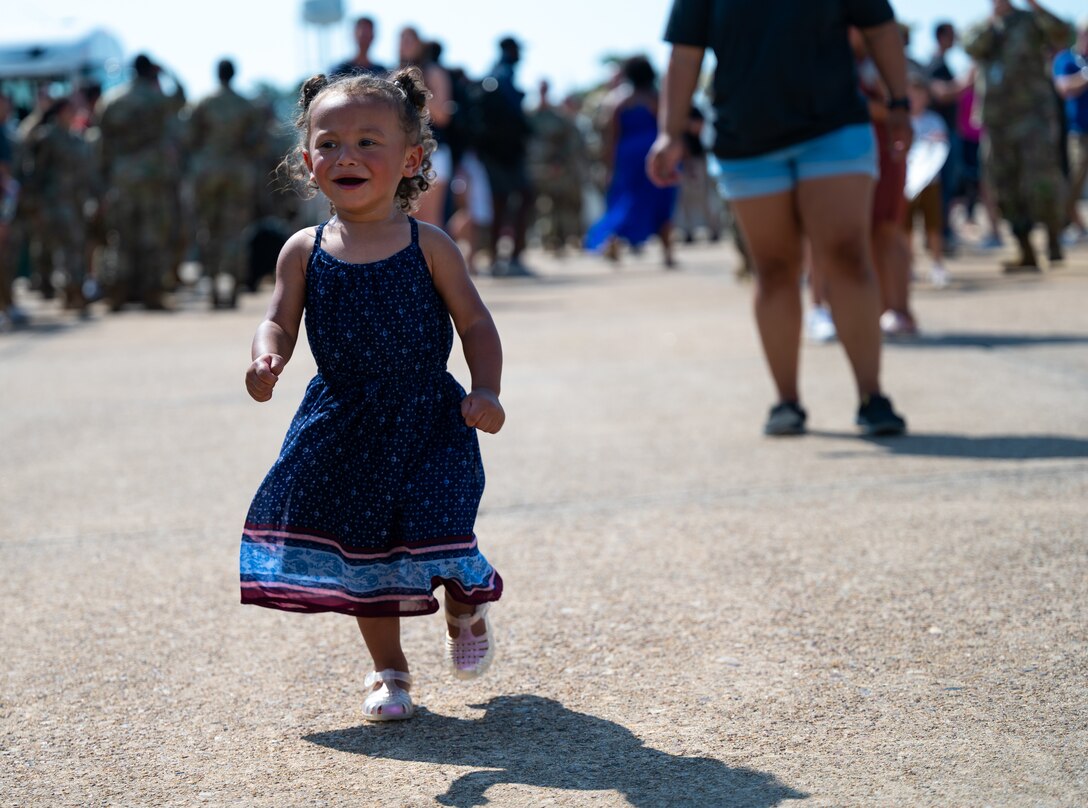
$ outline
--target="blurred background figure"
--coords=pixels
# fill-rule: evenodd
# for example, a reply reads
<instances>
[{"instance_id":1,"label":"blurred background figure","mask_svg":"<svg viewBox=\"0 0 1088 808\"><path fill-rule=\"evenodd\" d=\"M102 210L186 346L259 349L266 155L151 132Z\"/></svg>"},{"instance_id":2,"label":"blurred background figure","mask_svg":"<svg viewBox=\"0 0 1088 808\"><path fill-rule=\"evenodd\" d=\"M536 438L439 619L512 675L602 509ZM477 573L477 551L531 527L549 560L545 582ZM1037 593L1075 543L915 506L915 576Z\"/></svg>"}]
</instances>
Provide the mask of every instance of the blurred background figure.
<instances>
[{"instance_id":1,"label":"blurred background figure","mask_svg":"<svg viewBox=\"0 0 1088 808\"><path fill-rule=\"evenodd\" d=\"M32 216L28 230L30 255L33 268L40 276L35 284L49 298L60 291L64 307L86 316L88 310L83 288L86 277L85 211L92 195L89 153L85 142L73 129L77 109L71 98L65 96L52 101L26 139L21 150L23 179L21 192L34 201Z\"/></svg>"},{"instance_id":2,"label":"blurred background figure","mask_svg":"<svg viewBox=\"0 0 1088 808\"><path fill-rule=\"evenodd\" d=\"M549 98L550 84L545 80L539 84L539 104L529 117L532 134L529 146L530 174L536 197L535 229L543 247L560 257L571 244L580 248L584 230L582 222L582 205L583 187L587 181L587 155L582 135L571 113L553 104Z\"/></svg>"},{"instance_id":3,"label":"blurred background figure","mask_svg":"<svg viewBox=\"0 0 1088 808\"><path fill-rule=\"evenodd\" d=\"M987 228L977 246L984 250L993 250L1005 245L1000 229L1001 219L991 188L981 167L980 144L982 133L981 113L978 95L974 87L977 70L973 65L965 78L966 87L961 95L957 117L957 128L962 149L961 176L966 223L972 224L976 223L976 207L981 206L987 222L981 225Z\"/></svg>"},{"instance_id":4,"label":"blurred background figure","mask_svg":"<svg viewBox=\"0 0 1088 808\"><path fill-rule=\"evenodd\" d=\"M236 69L228 58L217 64L218 90L195 105L188 116L187 141L194 198L195 241L204 275L211 279L211 308L232 308L236 306L239 289L246 281L249 273L247 243L255 217L256 187L256 163L254 156L258 151L264 128L263 116L254 104L234 91L231 85Z\"/></svg>"},{"instance_id":5,"label":"blurred background figure","mask_svg":"<svg viewBox=\"0 0 1088 808\"><path fill-rule=\"evenodd\" d=\"M359 73L385 73L386 67L370 59L369 52L375 37L376 29L376 24L372 17L365 16L357 18L353 28L353 32L357 50L352 58L331 67L328 74L330 78L338 76Z\"/></svg>"},{"instance_id":6,"label":"blurred background figure","mask_svg":"<svg viewBox=\"0 0 1088 808\"><path fill-rule=\"evenodd\" d=\"M997 205L1010 226L1017 243L1019 257L1003 266L1006 272L1039 272L1038 260L1030 236L1036 222L1046 227L1049 259L1053 265L1063 260L1061 237L1064 214L1064 183L1059 162L1060 125L1048 68L1050 52L1066 47L1072 32L1067 24L1046 10L1035 0L1028 0L1028 10L1016 9L1009 0L993 0L991 17L971 29L964 39L964 49L979 65L977 89L981 98L981 116L984 127L981 144L982 166L995 193Z\"/></svg>"},{"instance_id":7,"label":"blurred background figure","mask_svg":"<svg viewBox=\"0 0 1088 808\"><path fill-rule=\"evenodd\" d=\"M101 165L107 191L102 203L108 232L104 271L111 311L118 311L130 300L141 302L146 309L159 310L166 308L163 298L165 280L174 272L179 258L178 241L180 166L178 152L178 113L186 101L181 85L174 79L175 93L165 95L158 81L160 68L142 53L133 61L134 80L102 99L99 115Z\"/></svg>"},{"instance_id":8,"label":"blurred background figure","mask_svg":"<svg viewBox=\"0 0 1088 808\"><path fill-rule=\"evenodd\" d=\"M14 138L9 123L12 110L11 100L5 95L0 94L0 331L5 331L25 321L25 316L15 305L13 287L15 272L15 251L13 247L12 230L19 190L14 177Z\"/></svg>"},{"instance_id":9,"label":"blurred background figure","mask_svg":"<svg viewBox=\"0 0 1088 808\"><path fill-rule=\"evenodd\" d=\"M921 190L911 186L907 192L909 201L905 212L904 225L908 249L912 247L913 221L920 216L923 222L924 243L930 255L929 281L936 287L944 287L949 283L948 272L944 265L943 218L941 204L944 197L943 167ZM951 150L949 131L943 119L931 106L930 83L925 74L912 70L908 75L908 94L911 106L911 117L914 139L909 160L914 159L912 155L922 153L937 154L946 153L945 166ZM911 266L915 265L911 256Z\"/></svg>"},{"instance_id":10,"label":"blurred background figure","mask_svg":"<svg viewBox=\"0 0 1088 808\"><path fill-rule=\"evenodd\" d=\"M948 64L948 55L956 43L956 30L950 22L943 21L935 24L934 33L936 49L925 71L925 77L929 79L928 92L930 97L929 108L941 118L948 134L949 153L940 174L940 197L941 237L944 251L952 253L957 245L950 218L951 204L961 186L963 151L957 129L957 116L960 99L968 84L966 80L956 78Z\"/></svg>"},{"instance_id":11,"label":"blurred background figure","mask_svg":"<svg viewBox=\"0 0 1088 808\"><path fill-rule=\"evenodd\" d=\"M1068 127L1069 185L1065 217L1069 229L1066 240L1067 245L1088 242L1088 228L1078 209L1078 204L1084 194L1086 179L1088 175L1088 16L1079 20L1076 29L1076 38L1073 47L1059 53L1054 62L1053 69L1055 86L1065 105L1065 116Z\"/></svg>"},{"instance_id":12,"label":"blurred background figure","mask_svg":"<svg viewBox=\"0 0 1088 808\"><path fill-rule=\"evenodd\" d=\"M452 82L450 74L440 62L442 48L440 44L433 42L425 42L414 27L406 27L400 33L400 66L416 65L423 73L424 81L431 95L427 103L427 110L430 115L432 135L437 145L430 157L434 177L430 182L430 188L419 198L419 206L415 214L418 219L440 227L446 228L447 196L450 182L453 176L453 158L447 134L453 109Z\"/></svg>"},{"instance_id":13,"label":"blurred background figure","mask_svg":"<svg viewBox=\"0 0 1088 808\"><path fill-rule=\"evenodd\" d=\"M906 155L892 136L889 127L893 111L888 105L893 96L883 80L861 30L852 26L849 30L849 38L856 61L861 91L867 100L878 152L879 172L873 192L871 220L871 252L881 299L880 327L884 335L895 338L912 337L917 333L917 323L910 306L911 248L908 236L903 227L907 206L904 190L906 178ZM902 109L909 110L909 102L904 93ZM897 49L905 54L902 37L897 44Z\"/></svg>"},{"instance_id":14,"label":"blurred background figure","mask_svg":"<svg viewBox=\"0 0 1088 808\"><path fill-rule=\"evenodd\" d=\"M677 197L676 187L656 187L646 173L646 158L657 136L658 99L655 70L646 57L641 55L626 59L622 68L624 83L619 91L612 96L605 130L603 156L608 169L609 180L605 214L589 229L585 244L587 250L602 250L610 260L619 260L621 240L635 249L655 234L661 239L664 265L671 268L675 265L671 240L671 220Z\"/></svg>"},{"instance_id":15,"label":"blurred background figure","mask_svg":"<svg viewBox=\"0 0 1088 808\"><path fill-rule=\"evenodd\" d=\"M716 185L710 178L706 148L703 141L705 125L705 116L697 106L692 105L689 114L688 127L684 133L684 155L681 165L679 200L674 221L674 228L687 244L696 241L696 231L700 228L706 229L710 242L718 242L722 226L722 201Z\"/></svg>"},{"instance_id":16,"label":"blurred background figure","mask_svg":"<svg viewBox=\"0 0 1088 808\"><path fill-rule=\"evenodd\" d=\"M521 55L520 43L508 35L499 41L500 56L488 75L479 84L479 92L474 100L476 123L474 127L476 152L488 175L492 200L493 218L489 236L489 247L493 262L491 273L497 277L523 276L532 274L522 261L533 204L534 191L528 172L527 155L531 129L523 106L525 94L516 84L515 74ZM510 249L507 255L500 252L500 241L509 237Z\"/></svg>"}]
</instances>

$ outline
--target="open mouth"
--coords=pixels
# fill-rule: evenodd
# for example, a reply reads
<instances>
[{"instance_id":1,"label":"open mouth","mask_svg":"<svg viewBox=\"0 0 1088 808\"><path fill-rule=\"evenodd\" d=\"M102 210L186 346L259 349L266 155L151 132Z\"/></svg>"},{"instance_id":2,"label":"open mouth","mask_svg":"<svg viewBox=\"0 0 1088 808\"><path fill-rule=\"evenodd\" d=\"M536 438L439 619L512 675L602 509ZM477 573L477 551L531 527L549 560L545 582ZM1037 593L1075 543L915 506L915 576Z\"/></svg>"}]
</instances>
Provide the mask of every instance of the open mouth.
<instances>
[{"instance_id":1,"label":"open mouth","mask_svg":"<svg viewBox=\"0 0 1088 808\"><path fill-rule=\"evenodd\" d=\"M343 188L355 188L359 187L367 181L365 179L357 177L342 177L335 180L334 181L337 185Z\"/></svg>"}]
</instances>

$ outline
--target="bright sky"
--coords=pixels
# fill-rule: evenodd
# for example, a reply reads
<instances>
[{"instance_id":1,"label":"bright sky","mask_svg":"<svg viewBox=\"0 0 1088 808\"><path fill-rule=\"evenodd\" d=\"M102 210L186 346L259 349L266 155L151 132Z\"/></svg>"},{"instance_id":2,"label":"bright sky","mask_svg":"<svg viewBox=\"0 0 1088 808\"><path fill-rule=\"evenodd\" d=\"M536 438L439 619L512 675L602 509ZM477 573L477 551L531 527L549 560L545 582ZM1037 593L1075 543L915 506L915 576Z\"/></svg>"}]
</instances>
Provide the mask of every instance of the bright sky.
<instances>
[{"instance_id":1,"label":"bright sky","mask_svg":"<svg viewBox=\"0 0 1088 808\"><path fill-rule=\"evenodd\" d=\"M364 13L375 18L379 26L371 57L389 66L396 62L398 33L404 25L416 25L422 36L443 42L445 63L464 67L472 75L481 75L496 59L498 39L509 33L523 42L523 60L519 73L523 89L534 89L541 78L549 77L557 95L596 83L608 75L600 60L608 53L646 53L656 65L663 68L668 50L660 40L671 0L426 0L368 4L344 0L345 21L320 30L301 23L303 0L262 0L261 4L228 0L177 0L171 4L141 0L0 0L0 19L52 26L66 19L103 26L119 38L128 59L143 50L180 77L190 97L199 98L215 88L214 64L225 55L234 59L238 68L235 86L245 93L263 80L284 88L353 54L351 20ZM932 26L937 19L949 19L961 29L989 14L991 0L892 0L899 18L914 25L913 52L918 58L928 57L932 48ZM1086 12L1084 0L1044 0L1044 6L1070 20Z\"/></svg>"}]
</instances>

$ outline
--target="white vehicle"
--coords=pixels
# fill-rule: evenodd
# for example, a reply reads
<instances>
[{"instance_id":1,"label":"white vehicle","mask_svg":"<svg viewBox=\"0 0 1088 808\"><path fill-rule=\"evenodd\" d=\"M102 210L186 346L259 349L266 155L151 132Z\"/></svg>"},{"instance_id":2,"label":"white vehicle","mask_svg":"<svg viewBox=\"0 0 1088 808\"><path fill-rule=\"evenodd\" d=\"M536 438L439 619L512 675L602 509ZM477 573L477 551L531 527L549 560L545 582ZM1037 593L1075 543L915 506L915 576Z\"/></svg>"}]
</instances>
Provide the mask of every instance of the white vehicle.
<instances>
[{"instance_id":1,"label":"white vehicle","mask_svg":"<svg viewBox=\"0 0 1088 808\"><path fill-rule=\"evenodd\" d=\"M0 91L9 96L18 109L28 110L33 106L37 90L44 88L50 90L51 95L65 94L85 83L95 83L106 89L120 83L125 76L122 46L117 38L105 29L98 27L59 24L51 28L7 25L0 31Z\"/></svg>"}]
</instances>

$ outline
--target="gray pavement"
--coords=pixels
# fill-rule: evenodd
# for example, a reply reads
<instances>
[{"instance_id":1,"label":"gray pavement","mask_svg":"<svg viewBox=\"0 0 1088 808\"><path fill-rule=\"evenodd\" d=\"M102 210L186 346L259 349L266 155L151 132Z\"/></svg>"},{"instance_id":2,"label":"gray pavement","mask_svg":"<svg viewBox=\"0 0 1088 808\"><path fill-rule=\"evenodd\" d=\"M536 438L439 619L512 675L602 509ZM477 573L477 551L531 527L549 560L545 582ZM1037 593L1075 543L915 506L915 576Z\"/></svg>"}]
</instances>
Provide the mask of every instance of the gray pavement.
<instances>
[{"instance_id":1,"label":"gray pavement","mask_svg":"<svg viewBox=\"0 0 1088 808\"><path fill-rule=\"evenodd\" d=\"M431 806L761 806L788 805L1074 806L1088 804L1088 248L1073 249L1065 268L1030 278L1001 277L996 256L970 253L950 262L952 286L915 290L923 337L885 351L885 384L913 432L900 440L861 440L853 434L855 395L838 345L804 346L803 389L812 435L771 441L759 433L772 394L750 315L750 287L734 279L732 247L697 245L680 251L681 271L660 272L652 249L615 270L584 256L560 262L534 254L537 280L479 281L505 341L507 428L482 440L489 483L477 528L482 547L508 584L495 619L500 653L488 678L466 685L442 672L440 616L404 621L422 714L404 725L365 725L360 712L367 661L352 620L338 615L300 616L238 605L236 569L239 532L251 495L273 459L314 365L303 348L267 406L250 402L241 383L250 339L268 298L267 288L236 312L214 314L188 295L174 314L121 313L79 324L32 300L37 326L0 337L0 805Z\"/></svg>"}]
</instances>

